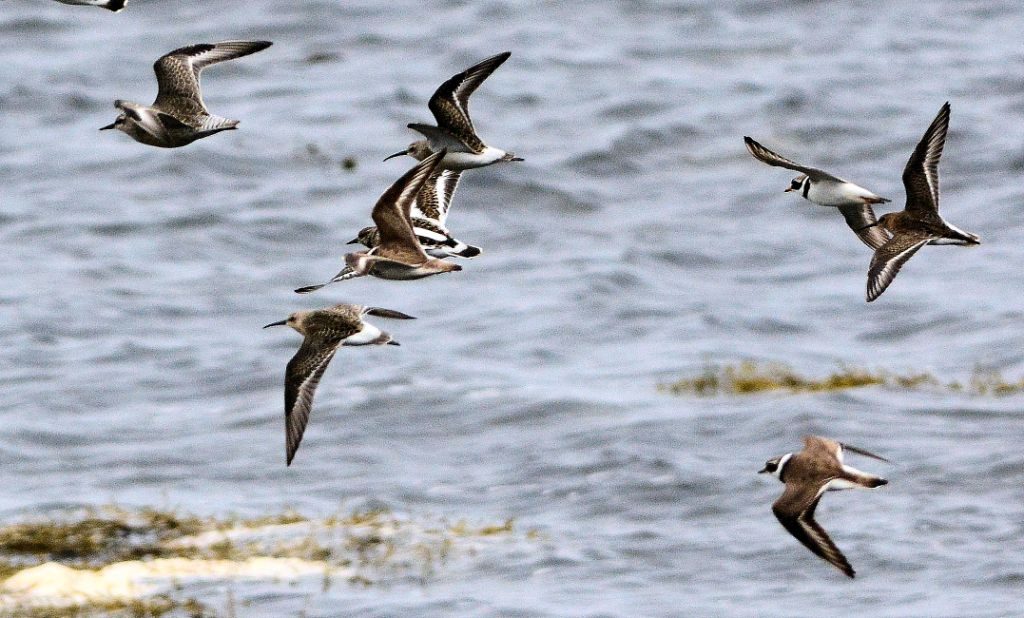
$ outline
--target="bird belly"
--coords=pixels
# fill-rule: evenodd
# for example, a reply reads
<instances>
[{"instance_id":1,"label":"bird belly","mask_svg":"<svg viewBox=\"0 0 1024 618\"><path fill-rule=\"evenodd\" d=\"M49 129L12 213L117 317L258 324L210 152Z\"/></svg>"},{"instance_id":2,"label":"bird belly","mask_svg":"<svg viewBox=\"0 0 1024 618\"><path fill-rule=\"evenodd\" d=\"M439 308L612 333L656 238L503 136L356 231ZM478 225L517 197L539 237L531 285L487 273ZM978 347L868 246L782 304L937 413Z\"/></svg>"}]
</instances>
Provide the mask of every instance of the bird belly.
<instances>
[{"instance_id":1,"label":"bird belly","mask_svg":"<svg viewBox=\"0 0 1024 618\"><path fill-rule=\"evenodd\" d=\"M350 336L343 340L343 345L351 346L366 345L384 343L391 338L375 326L364 322L360 331Z\"/></svg>"},{"instance_id":2,"label":"bird belly","mask_svg":"<svg viewBox=\"0 0 1024 618\"><path fill-rule=\"evenodd\" d=\"M465 152L452 152L450 149L441 162L441 167L453 170L462 170L486 166L494 163L502 159L506 153L502 150L491 147L485 147L483 151L479 153Z\"/></svg>"},{"instance_id":3,"label":"bird belly","mask_svg":"<svg viewBox=\"0 0 1024 618\"><path fill-rule=\"evenodd\" d=\"M861 486L851 481L844 479L837 478L829 481L825 486L825 491L834 491L858 488Z\"/></svg>"},{"instance_id":4,"label":"bird belly","mask_svg":"<svg viewBox=\"0 0 1024 618\"><path fill-rule=\"evenodd\" d=\"M393 260L385 259L377 259L371 266L369 274L379 278L391 280L410 280L422 278L436 273L436 270L424 268L424 264L418 265L410 265Z\"/></svg>"},{"instance_id":5,"label":"bird belly","mask_svg":"<svg viewBox=\"0 0 1024 618\"><path fill-rule=\"evenodd\" d=\"M848 182L838 183L819 183L812 183L806 199L819 205L833 207L865 204L865 198L877 198L879 197L863 188Z\"/></svg>"}]
</instances>

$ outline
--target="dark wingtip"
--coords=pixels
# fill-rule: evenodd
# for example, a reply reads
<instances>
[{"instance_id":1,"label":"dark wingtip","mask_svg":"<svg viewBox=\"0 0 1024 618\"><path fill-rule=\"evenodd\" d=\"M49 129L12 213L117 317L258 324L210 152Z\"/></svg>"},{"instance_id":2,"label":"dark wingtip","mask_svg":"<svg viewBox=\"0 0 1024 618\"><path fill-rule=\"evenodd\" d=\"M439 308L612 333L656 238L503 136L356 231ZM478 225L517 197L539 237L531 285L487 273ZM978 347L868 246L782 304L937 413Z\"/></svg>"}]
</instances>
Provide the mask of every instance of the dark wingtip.
<instances>
[{"instance_id":1,"label":"dark wingtip","mask_svg":"<svg viewBox=\"0 0 1024 618\"><path fill-rule=\"evenodd\" d=\"M391 340L387 342L387 345L400 346L400 343L396 341L392 340Z\"/></svg>"},{"instance_id":2,"label":"dark wingtip","mask_svg":"<svg viewBox=\"0 0 1024 618\"><path fill-rule=\"evenodd\" d=\"M324 286L322 283L317 285L313 285L301 287L294 290L295 293L300 294L307 294L317 290Z\"/></svg>"}]
</instances>

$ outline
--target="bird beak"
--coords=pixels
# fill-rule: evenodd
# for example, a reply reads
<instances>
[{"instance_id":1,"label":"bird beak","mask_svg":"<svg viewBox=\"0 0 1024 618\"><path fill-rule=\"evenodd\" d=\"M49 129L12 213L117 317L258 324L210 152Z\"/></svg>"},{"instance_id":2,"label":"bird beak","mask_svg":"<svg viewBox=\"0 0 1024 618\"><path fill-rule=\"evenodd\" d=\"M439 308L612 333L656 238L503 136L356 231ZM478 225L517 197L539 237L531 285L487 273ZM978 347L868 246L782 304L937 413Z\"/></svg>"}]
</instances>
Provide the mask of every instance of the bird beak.
<instances>
[{"instance_id":1,"label":"bird beak","mask_svg":"<svg viewBox=\"0 0 1024 618\"><path fill-rule=\"evenodd\" d=\"M387 345L400 346L400 343L396 341L392 340L387 342Z\"/></svg>"},{"instance_id":2,"label":"bird beak","mask_svg":"<svg viewBox=\"0 0 1024 618\"><path fill-rule=\"evenodd\" d=\"M794 190L792 187L791 187L784 189L784 192L790 192Z\"/></svg>"},{"instance_id":3,"label":"bird beak","mask_svg":"<svg viewBox=\"0 0 1024 618\"><path fill-rule=\"evenodd\" d=\"M360 244L360 242L359 238L355 238L355 239L349 241L345 244Z\"/></svg>"},{"instance_id":4,"label":"bird beak","mask_svg":"<svg viewBox=\"0 0 1024 618\"><path fill-rule=\"evenodd\" d=\"M408 154L408 150L405 150L398 152L388 156L382 161L386 161L390 159Z\"/></svg>"},{"instance_id":5,"label":"bird beak","mask_svg":"<svg viewBox=\"0 0 1024 618\"><path fill-rule=\"evenodd\" d=\"M282 320L268 324L263 327L265 329L274 326L278 326L285 325L287 324L287 320Z\"/></svg>"},{"instance_id":6,"label":"bird beak","mask_svg":"<svg viewBox=\"0 0 1024 618\"><path fill-rule=\"evenodd\" d=\"M98 130L107 130L114 129L116 123L112 123L108 125L102 127Z\"/></svg>"},{"instance_id":7,"label":"bird beak","mask_svg":"<svg viewBox=\"0 0 1024 618\"><path fill-rule=\"evenodd\" d=\"M759 474L766 473L768 472L767 467L764 468L758 472Z\"/></svg>"}]
</instances>

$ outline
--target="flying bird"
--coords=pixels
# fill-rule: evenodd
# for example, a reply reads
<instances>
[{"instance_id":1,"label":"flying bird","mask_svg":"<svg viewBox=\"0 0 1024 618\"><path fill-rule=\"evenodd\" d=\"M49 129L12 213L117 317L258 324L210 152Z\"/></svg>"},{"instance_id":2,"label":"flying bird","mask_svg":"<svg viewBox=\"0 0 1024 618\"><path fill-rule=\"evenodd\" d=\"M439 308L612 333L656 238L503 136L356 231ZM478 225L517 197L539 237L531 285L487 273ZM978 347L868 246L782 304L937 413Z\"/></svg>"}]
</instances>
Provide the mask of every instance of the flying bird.
<instances>
[{"instance_id":1,"label":"flying bird","mask_svg":"<svg viewBox=\"0 0 1024 618\"><path fill-rule=\"evenodd\" d=\"M746 135L744 140L748 150L754 157L768 165L786 168L802 173L792 180L785 192L796 192L809 201L819 205L837 208L843 215L848 225L867 246L876 249L888 242L889 237L884 230L879 228L871 205L886 203L891 200L879 196L864 188L819 169L798 164L776 153Z\"/></svg>"},{"instance_id":2,"label":"flying bird","mask_svg":"<svg viewBox=\"0 0 1024 618\"><path fill-rule=\"evenodd\" d=\"M939 197L939 183L938 166L947 134L950 115L950 104L946 102L921 139L907 163L902 176L906 192L906 203L904 211L884 214L876 224L892 234L892 238L874 252L868 271L866 299L869 303L878 298L892 282L902 266L925 244L980 245L980 236L962 230L944 220L938 213Z\"/></svg>"},{"instance_id":3,"label":"flying bird","mask_svg":"<svg viewBox=\"0 0 1024 618\"><path fill-rule=\"evenodd\" d=\"M365 251L350 253L345 256L346 267L334 277L323 284L298 288L297 293L308 293L332 283L366 275L393 280L410 280L463 269L460 265L427 255L417 239L411 219L411 211L417 196L427 181L438 167L447 150L442 150L426 158L396 181L378 200L372 212L372 219L376 225L379 241L376 246Z\"/></svg>"},{"instance_id":4,"label":"flying bird","mask_svg":"<svg viewBox=\"0 0 1024 618\"><path fill-rule=\"evenodd\" d=\"M142 144L167 148L180 147L222 131L234 129L241 122L210 114L203 101L200 85L200 74L205 67L258 52L272 45L270 41L227 41L213 44L198 44L177 49L159 58L154 65L158 86L158 94L151 107L122 100L115 101L115 107L122 111L114 122L99 130L118 129Z\"/></svg>"},{"instance_id":5,"label":"flying bird","mask_svg":"<svg viewBox=\"0 0 1024 618\"><path fill-rule=\"evenodd\" d=\"M384 160L403 155L409 155L421 160L432 153L447 149L448 153L441 165L444 169L462 170L490 165L499 162L524 160L511 153L489 146L477 135L469 114L469 97L491 73L510 57L511 52L504 52L488 58L445 81L435 92L428 102L428 106L435 119L437 126L411 122L408 127L422 134L427 139L414 142L406 149L388 156Z\"/></svg>"},{"instance_id":6,"label":"flying bird","mask_svg":"<svg viewBox=\"0 0 1024 618\"><path fill-rule=\"evenodd\" d=\"M822 496L826 491L856 488L875 488L889 483L886 479L866 473L844 464L843 453L848 451L883 461L887 460L870 452L829 439L816 436L804 436L804 450L797 453L790 453L768 460L760 473L767 473L777 477L786 485L782 495L772 506L773 513L788 532L815 554L832 564L852 579L856 572L825 531L814 519L815 510Z\"/></svg>"},{"instance_id":7,"label":"flying bird","mask_svg":"<svg viewBox=\"0 0 1024 618\"><path fill-rule=\"evenodd\" d=\"M364 321L362 316L367 315L397 319L414 319L413 317L393 310L347 304L340 304L327 309L294 312L287 319L267 324L264 328L286 324L304 336L304 340L296 353L286 366L285 381L286 464L290 465L299 446L309 418L316 388L330 361L340 346L382 345L399 345L389 334Z\"/></svg>"}]
</instances>

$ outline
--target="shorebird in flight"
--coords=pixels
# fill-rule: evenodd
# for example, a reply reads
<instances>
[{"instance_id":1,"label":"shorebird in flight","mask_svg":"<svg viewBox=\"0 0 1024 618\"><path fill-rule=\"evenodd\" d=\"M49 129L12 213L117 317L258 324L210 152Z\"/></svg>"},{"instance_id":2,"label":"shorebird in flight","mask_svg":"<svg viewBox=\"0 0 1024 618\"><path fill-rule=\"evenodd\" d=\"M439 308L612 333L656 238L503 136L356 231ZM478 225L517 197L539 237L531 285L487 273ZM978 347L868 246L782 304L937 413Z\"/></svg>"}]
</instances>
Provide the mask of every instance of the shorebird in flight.
<instances>
[{"instance_id":1,"label":"shorebird in flight","mask_svg":"<svg viewBox=\"0 0 1024 618\"><path fill-rule=\"evenodd\" d=\"M158 95L150 107L122 100L115 101L115 107L122 111L112 124L102 127L101 130L118 129L137 141L148 145L167 148L180 147L222 131L236 128L240 121L209 114L203 101L200 86L200 72L207 66L248 55L265 49L273 43L266 41L227 41L214 44L198 44L177 49L159 58L154 65L158 86Z\"/></svg>"},{"instance_id":2,"label":"shorebird in flight","mask_svg":"<svg viewBox=\"0 0 1024 618\"><path fill-rule=\"evenodd\" d=\"M785 483L785 489L781 497L772 506L773 513L787 531L815 554L832 564L849 577L854 577L855 571L821 526L814 519L815 510L822 496L826 491L856 488L873 488L888 484L886 479L860 471L843 463L844 450L883 461L888 461L872 453L830 439L814 436L804 436L804 450L797 453L790 453L768 460L760 473L769 473Z\"/></svg>"},{"instance_id":3,"label":"shorebird in flight","mask_svg":"<svg viewBox=\"0 0 1024 618\"><path fill-rule=\"evenodd\" d=\"M875 251L868 270L866 299L869 303L879 297L893 281L903 264L911 258L920 248L927 244L980 245L980 236L962 230L944 220L938 213L939 197L939 183L938 166L948 129L951 105L946 101L909 158L903 173L903 181L906 191L906 205L903 211L884 214L879 220L876 226L885 228L893 237Z\"/></svg>"},{"instance_id":4,"label":"shorebird in flight","mask_svg":"<svg viewBox=\"0 0 1024 618\"><path fill-rule=\"evenodd\" d=\"M421 160L430 154L447 148L448 153L441 165L444 169L462 170L485 166L504 161L523 161L520 157L485 144L476 132L469 114L469 97L490 74L511 56L511 52L504 52L486 59L464 71L453 76L442 84L429 100L428 106L438 126L410 122L408 127L424 135L426 139L413 142L407 149L388 156L384 160L403 155L409 155Z\"/></svg>"},{"instance_id":5,"label":"shorebird in flight","mask_svg":"<svg viewBox=\"0 0 1024 618\"><path fill-rule=\"evenodd\" d=\"M877 249L889 241L889 235L879 227L871 205L886 203L891 200L879 196L864 188L819 169L798 164L770 150L746 135L744 141L749 152L757 159L769 165L798 171L802 174L793 179L785 192L795 191L811 202L819 205L837 208L843 215L848 225L867 246Z\"/></svg>"},{"instance_id":6,"label":"shorebird in flight","mask_svg":"<svg viewBox=\"0 0 1024 618\"><path fill-rule=\"evenodd\" d=\"M264 328L282 325L289 326L304 336L304 340L296 353L287 365L285 379L286 463L290 465L299 446L310 415L315 391L324 372L340 346L383 345L398 345L389 334L364 321L364 315L398 319L414 319L413 317L393 310L347 304L340 304L330 308L292 313L287 319L267 324Z\"/></svg>"},{"instance_id":7,"label":"shorebird in flight","mask_svg":"<svg viewBox=\"0 0 1024 618\"><path fill-rule=\"evenodd\" d=\"M367 275L394 280L410 280L463 269L460 265L427 255L417 239L411 219L411 210L423 186L438 167L447 150L443 150L427 157L395 182L378 200L372 212L372 219L376 225L379 241L376 246L365 251L350 253L345 256L346 268L324 284L297 288L296 293L308 293L335 282Z\"/></svg>"},{"instance_id":8,"label":"shorebird in flight","mask_svg":"<svg viewBox=\"0 0 1024 618\"><path fill-rule=\"evenodd\" d=\"M453 198L461 176L460 171L437 168L424 184L412 205L410 217L414 232L420 244L428 255L441 258L453 257L474 258L482 252L480 248L464 243L453 236L446 226L447 219ZM380 244L380 235L375 225L362 229L348 244L360 243L370 249Z\"/></svg>"}]
</instances>

